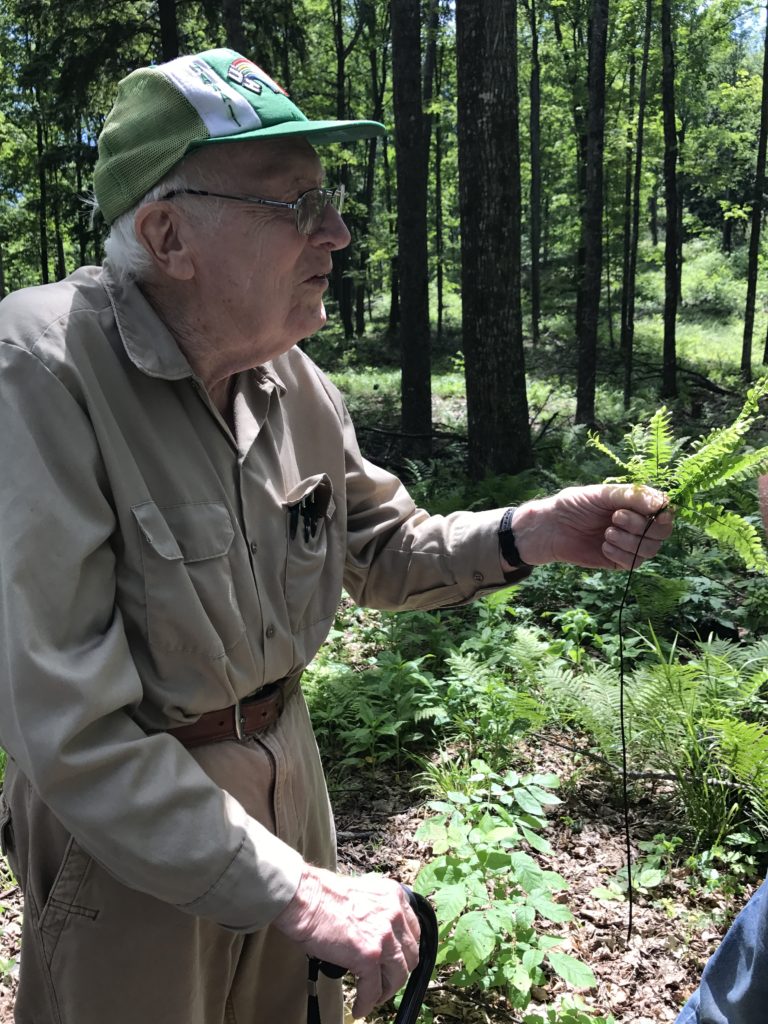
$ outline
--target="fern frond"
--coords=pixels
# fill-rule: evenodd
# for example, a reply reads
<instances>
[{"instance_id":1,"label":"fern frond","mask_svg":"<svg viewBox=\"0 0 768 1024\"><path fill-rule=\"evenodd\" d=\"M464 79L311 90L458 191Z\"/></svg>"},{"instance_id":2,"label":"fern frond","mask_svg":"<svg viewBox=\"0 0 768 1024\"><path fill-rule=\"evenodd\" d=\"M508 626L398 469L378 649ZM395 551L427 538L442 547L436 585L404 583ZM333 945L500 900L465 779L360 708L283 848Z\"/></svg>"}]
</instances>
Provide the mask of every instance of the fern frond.
<instances>
[{"instance_id":1,"label":"fern frond","mask_svg":"<svg viewBox=\"0 0 768 1024\"><path fill-rule=\"evenodd\" d=\"M598 434L592 431L588 431L587 446L597 449L603 454L607 456L627 474L629 473L629 466L607 445L601 440ZM615 482L631 482L629 475L624 477L615 479Z\"/></svg>"},{"instance_id":2,"label":"fern frond","mask_svg":"<svg viewBox=\"0 0 768 1024\"><path fill-rule=\"evenodd\" d=\"M728 474L734 465L733 453L753 424L760 417L759 400L768 393L768 378L762 378L747 394L743 407L734 421L729 425L715 430L694 444L694 451L678 461L676 468L676 485L669 494L670 500L677 508L690 504L696 494L712 489L728 478Z\"/></svg>"},{"instance_id":3,"label":"fern frond","mask_svg":"<svg viewBox=\"0 0 768 1024\"><path fill-rule=\"evenodd\" d=\"M641 452L642 460L638 467L640 478L654 486L666 488L673 477L669 466L676 448L671 426L671 411L664 406L655 412L650 421L644 447Z\"/></svg>"},{"instance_id":4,"label":"fern frond","mask_svg":"<svg viewBox=\"0 0 768 1024\"><path fill-rule=\"evenodd\" d=\"M760 535L755 527L738 514L727 510L710 502L706 502L680 510L680 515L705 532L722 546L735 552L742 560L746 568L753 571L768 573L768 557Z\"/></svg>"}]
</instances>

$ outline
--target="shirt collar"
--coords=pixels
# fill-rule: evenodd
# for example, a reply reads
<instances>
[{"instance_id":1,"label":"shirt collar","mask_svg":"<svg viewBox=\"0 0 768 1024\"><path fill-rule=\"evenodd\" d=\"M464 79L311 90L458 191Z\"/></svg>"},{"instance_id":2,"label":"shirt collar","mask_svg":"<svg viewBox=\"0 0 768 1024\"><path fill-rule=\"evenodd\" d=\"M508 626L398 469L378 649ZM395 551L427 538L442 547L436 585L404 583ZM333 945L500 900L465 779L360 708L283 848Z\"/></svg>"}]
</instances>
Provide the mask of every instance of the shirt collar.
<instances>
[{"instance_id":1,"label":"shirt collar","mask_svg":"<svg viewBox=\"0 0 768 1024\"><path fill-rule=\"evenodd\" d=\"M122 281L115 275L108 260L104 260L102 280L112 306L118 331L129 359L141 371L150 376L168 380L179 380L195 376L192 368L171 332L143 294L134 280ZM287 391L284 384L269 361L252 371L258 383L272 383L281 395Z\"/></svg>"}]
</instances>

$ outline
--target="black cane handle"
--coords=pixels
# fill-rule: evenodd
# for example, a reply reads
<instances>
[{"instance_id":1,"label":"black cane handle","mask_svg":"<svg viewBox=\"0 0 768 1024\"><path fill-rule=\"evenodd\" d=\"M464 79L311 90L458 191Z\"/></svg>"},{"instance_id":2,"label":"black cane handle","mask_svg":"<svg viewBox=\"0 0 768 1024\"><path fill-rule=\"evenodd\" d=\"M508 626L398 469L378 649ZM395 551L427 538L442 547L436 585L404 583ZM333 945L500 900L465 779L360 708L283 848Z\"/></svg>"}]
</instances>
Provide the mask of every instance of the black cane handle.
<instances>
[{"instance_id":1,"label":"black cane handle","mask_svg":"<svg viewBox=\"0 0 768 1024\"><path fill-rule=\"evenodd\" d=\"M422 896L404 884L403 887L411 907L419 920L420 926L419 963L409 977L394 1024L416 1024L419 1013L434 967L438 949L438 928L435 913L430 903ZM340 978L347 972L347 968L331 963L310 958L311 970L315 963L321 972L331 978Z\"/></svg>"}]
</instances>

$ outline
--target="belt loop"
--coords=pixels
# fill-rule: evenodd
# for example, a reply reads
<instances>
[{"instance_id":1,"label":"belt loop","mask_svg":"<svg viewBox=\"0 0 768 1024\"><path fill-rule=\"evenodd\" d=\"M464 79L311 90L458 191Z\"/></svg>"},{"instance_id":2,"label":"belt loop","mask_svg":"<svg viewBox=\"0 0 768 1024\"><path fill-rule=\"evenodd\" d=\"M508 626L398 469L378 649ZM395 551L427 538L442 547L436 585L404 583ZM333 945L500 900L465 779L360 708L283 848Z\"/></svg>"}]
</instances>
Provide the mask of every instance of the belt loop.
<instances>
[{"instance_id":1,"label":"belt loop","mask_svg":"<svg viewBox=\"0 0 768 1024\"><path fill-rule=\"evenodd\" d=\"M244 717L241 712L241 704L239 698L235 704L233 709L234 717L234 727L237 740L242 743L245 738L243 728L245 721Z\"/></svg>"}]
</instances>

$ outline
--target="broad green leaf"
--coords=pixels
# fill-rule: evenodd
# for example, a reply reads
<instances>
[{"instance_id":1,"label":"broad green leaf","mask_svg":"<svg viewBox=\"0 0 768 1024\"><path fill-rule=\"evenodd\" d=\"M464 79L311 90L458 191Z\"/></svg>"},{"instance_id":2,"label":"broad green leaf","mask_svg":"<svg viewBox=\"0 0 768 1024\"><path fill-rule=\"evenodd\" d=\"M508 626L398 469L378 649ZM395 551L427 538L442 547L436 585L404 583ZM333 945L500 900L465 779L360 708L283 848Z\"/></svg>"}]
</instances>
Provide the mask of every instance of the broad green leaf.
<instances>
[{"instance_id":1,"label":"broad green leaf","mask_svg":"<svg viewBox=\"0 0 768 1024\"><path fill-rule=\"evenodd\" d=\"M572 955L550 950L547 954L547 959L555 972L569 984L577 988L590 988L596 986L596 979L590 968Z\"/></svg>"},{"instance_id":2,"label":"broad green leaf","mask_svg":"<svg viewBox=\"0 0 768 1024\"><path fill-rule=\"evenodd\" d=\"M442 923L452 921L458 917L466 907L467 899L466 887L461 883L457 883L438 887L432 896L432 900L438 920Z\"/></svg>"},{"instance_id":3,"label":"broad green leaf","mask_svg":"<svg viewBox=\"0 0 768 1024\"><path fill-rule=\"evenodd\" d=\"M484 913L480 911L471 911L463 916L457 923L453 938L453 942L469 972L475 972L479 966L489 960L496 946L496 936Z\"/></svg>"},{"instance_id":4,"label":"broad green leaf","mask_svg":"<svg viewBox=\"0 0 768 1024\"><path fill-rule=\"evenodd\" d=\"M529 895L529 902L542 917L553 922L568 922L573 920L573 916L570 910L562 904L557 903L551 900L546 894L539 892L534 892Z\"/></svg>"}]
</instances>

